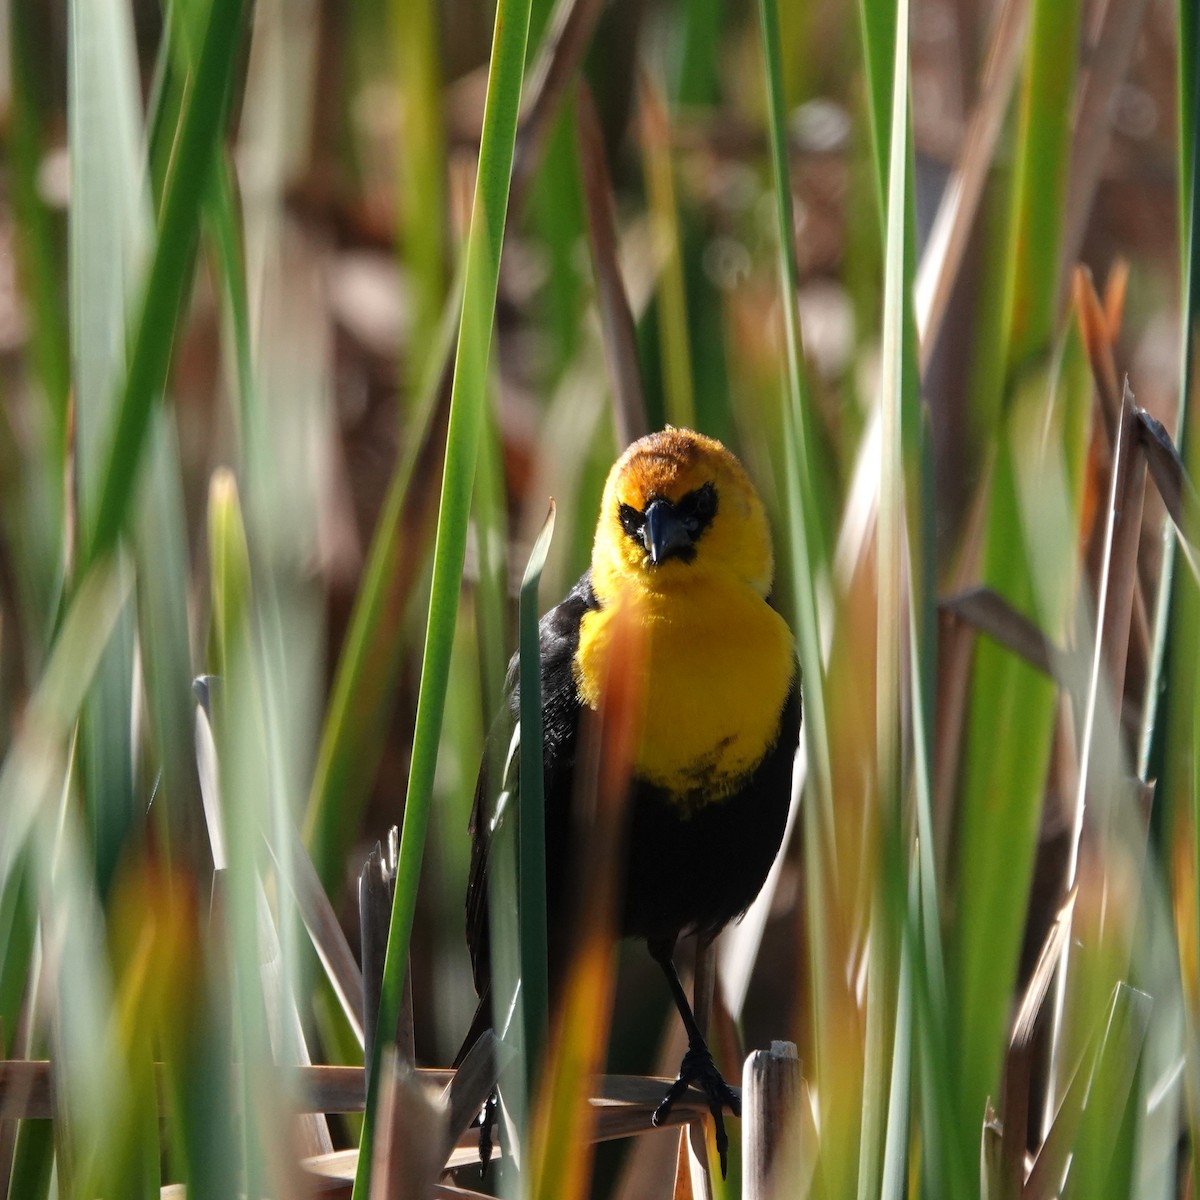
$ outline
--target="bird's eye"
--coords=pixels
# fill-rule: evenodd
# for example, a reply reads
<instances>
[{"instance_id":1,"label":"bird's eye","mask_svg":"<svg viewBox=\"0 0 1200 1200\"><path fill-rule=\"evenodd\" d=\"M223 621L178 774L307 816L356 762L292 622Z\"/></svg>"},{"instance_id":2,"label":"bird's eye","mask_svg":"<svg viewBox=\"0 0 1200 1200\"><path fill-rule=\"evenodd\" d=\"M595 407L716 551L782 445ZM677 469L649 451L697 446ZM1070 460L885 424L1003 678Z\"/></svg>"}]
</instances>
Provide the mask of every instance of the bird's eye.
<instances>
[{"instance_id":1,"label":"bird's eye","mask_svg":"<svg viewBox=\"0 0 1200 1200\"><path fill-rule=\"evenodd\" d=\"M644 514L629 504L620 504L619 509L619 518L626 535L640 541L645 522Z\"/></svg>"},{"instance_id":2,"label":"bird's eye","mask_svg":"<svg viewBox=\"0 0 1200 1200\"><path fill-rule=\"evenodd\" d=\"M711 522L716 512L717 498L715 489L711 483L708 483L684 496L677 507L680 518L692 540L696 539Z\"/></svg>"}]
</instances>

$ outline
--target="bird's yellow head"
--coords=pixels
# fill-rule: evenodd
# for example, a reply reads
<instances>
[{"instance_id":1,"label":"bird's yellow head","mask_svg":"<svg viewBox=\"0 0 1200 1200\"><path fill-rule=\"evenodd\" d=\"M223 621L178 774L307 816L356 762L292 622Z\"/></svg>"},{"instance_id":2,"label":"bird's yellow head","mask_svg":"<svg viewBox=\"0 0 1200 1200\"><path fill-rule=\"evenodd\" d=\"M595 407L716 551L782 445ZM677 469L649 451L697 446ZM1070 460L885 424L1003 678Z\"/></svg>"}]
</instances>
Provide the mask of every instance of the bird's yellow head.
<instances>
[{"instance_id":1,"label":"bird's yellow head","mask_svg":"<svg viewBox=\"0 0 1200 1200\"><path fill-rule=\"evenodd\" d=\"M593 548L592 585L602 605L631 587L641 591L661 592L694 586L706 578L717 577L749 586L764 597L770 590L773 574L773 551L762 504L742 465L720 442L692 431L670 427L635 441L616 462L607 479Z\"/></svg>"}]
</instances>

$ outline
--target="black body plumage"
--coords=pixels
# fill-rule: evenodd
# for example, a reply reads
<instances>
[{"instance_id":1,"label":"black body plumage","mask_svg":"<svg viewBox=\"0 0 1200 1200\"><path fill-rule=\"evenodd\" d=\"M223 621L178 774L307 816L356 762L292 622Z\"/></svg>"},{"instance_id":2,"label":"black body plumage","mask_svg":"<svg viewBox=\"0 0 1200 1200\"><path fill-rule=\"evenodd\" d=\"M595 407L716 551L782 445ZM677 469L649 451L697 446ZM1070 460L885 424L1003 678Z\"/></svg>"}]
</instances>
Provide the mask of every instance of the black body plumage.
<instances>
[{"instance_id":1,"label":"black body plumage","mask_svg":"<svg viewBox=\"0 0 1200 1200\"><path fill-rule=\"evenodd\" d=\"M634 777L629 797L618 934L664 944L693 931L712 936L744 913L761 889L783 838L789 804L792 768L801 722L799 686L793 684L780 716L778 737L759 765L730 796L685 810L662 790ZM572 795L581 710L572 669L584 613L599 606L587 573L540 622L544 786L546 818L548 938L552 986L569 951L567 880L572 843ZM486 899L491 801L499 789L488 778L487 766L494 756L485 755L477 783L471 825L472 859L467 896L467 937L477 991L482 997L490 982L489 924ZM506 743L519 717L518 656L513 657L508 669L507 716L489 735Z\"/></svg>"}]
</instances>

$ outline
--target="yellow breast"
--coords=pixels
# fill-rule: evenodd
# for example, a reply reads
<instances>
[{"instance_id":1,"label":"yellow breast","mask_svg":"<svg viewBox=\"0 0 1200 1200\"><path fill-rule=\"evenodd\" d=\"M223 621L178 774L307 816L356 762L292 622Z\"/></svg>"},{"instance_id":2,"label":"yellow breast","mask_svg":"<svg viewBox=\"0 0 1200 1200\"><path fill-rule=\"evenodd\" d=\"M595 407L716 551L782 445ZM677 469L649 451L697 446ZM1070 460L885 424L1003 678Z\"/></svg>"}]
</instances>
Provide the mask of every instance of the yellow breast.
<instances>
[{"instance_id":1,"label":"yellow breast","mask_svg":"<svg viewBox=\"0 0 1200 1200\"><path fill-rule=\"evenodd\" d=\"M640 742L634 766L636 775L674 794L684 806L691 807L729 795L757 765L776 740L780 714L795 674L793 639L785 621L751 587L708 579L699 595L684 589L630 591L606 607L584 616L575 663L576 680L583 702L595 709L607 664L616 607L628 606L644 633L645 653Z\"/></svg>"}]
</instances>

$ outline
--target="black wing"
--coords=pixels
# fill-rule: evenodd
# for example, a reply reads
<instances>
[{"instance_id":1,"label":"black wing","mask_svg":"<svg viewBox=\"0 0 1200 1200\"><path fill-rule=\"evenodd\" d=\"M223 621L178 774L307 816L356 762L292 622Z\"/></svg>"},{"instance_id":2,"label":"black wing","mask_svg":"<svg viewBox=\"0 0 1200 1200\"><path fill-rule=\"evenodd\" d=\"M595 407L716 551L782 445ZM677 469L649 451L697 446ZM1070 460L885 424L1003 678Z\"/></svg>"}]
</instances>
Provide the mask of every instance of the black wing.
<instances>
[{"instance_id":1,"label":"black wing","mask_svg":"<svg viewBox=\"0 0 1200 1200\"><path fill-rule=\"evenodd\" d=\"M588 571L562 601L543 616L539 624L541 668L544 773L547 814L547 847L565 846L569 819L567 809L575 758L580 706L575 684L573 662L578 647L581 621L586 613L598 607ZM466 898L466 932L476 990L482 998L490 983L490 944L487 895L489 853L498 796L506 789L515 793L518 756L509 752L519 720L519 655L513 655L506 678L506 709L491 728L478 777L469 828L473 846ZM504 778L496 779L496 763L502 770L508 758L512 758ZM548 891L555 896L560 883L548 876ZM563 855L549 855L548 873Z\"/></svg>"}]
</instances>

